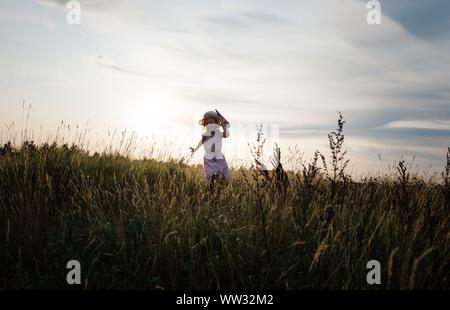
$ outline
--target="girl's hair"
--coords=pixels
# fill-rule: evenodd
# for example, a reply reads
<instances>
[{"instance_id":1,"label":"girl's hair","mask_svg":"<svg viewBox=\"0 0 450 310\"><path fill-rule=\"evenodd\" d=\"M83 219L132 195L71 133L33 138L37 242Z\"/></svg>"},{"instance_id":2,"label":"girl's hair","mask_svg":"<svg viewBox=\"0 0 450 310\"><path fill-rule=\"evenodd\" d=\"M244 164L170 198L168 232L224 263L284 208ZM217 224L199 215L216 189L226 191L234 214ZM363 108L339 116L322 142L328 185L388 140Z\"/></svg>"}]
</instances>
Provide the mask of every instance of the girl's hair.
<instances>
[{"instance_id":1,"label":"girl's hair","mask_svg":"<svg viewBox=\"0 0 450 310\"><path fill-rule=\"evenodd\" d=\"M203 119L201 123L202 126L206 126L207 124L205 122L206 119L212 119L214 120L216 124L220 125L220 120L216 117L208 117L204 119Z\"/></svg>"},{"instance_id":2,"label":"girl's hair","mask_svg":"<svg viewBox=\"0 0 450 310\"><path fill-rule=\"evenodd\" d=\"M205 120L210 118L214 119L215 123L220 125L220 120L218 116L216 111L209 111L205 113L204 112L203 118L199 121L200 125L206 126L205 125Z\"/></svg>"}]
</instances>

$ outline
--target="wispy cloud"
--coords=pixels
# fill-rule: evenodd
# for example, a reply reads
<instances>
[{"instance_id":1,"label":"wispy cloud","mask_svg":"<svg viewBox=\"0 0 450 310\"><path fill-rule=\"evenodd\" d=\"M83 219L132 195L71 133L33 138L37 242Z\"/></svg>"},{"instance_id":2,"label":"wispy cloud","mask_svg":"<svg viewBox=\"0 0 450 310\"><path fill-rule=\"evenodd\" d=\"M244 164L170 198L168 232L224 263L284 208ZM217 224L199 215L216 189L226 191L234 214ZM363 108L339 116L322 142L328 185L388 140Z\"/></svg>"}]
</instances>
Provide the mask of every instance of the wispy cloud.
<instances>
[{"instance_id":1,"label":"wispy cloud","mask_svg":"<svg viewBox=\"0 0 450 310\"><path fill-rule=\"evenodd\" d=\"M97 54L99 55L94 55L84 54L82 57L84 62L87 63L94 64L102 68L115 71L121 73L132 76L142 78L148 78L163 77L161 76L147 73L132 69L118 64L111 59L103 55Z\"/></svg>"},{"instance_id":2,"label":"wispy cloud","mask_svg":"<svg viewBox=\"0 0 450 310\"><path fill-rule=\"evenodd\" d=\"M184 34L189 34L193 32L184 29L173 27L160 27L159 29L162 31L171 33Z\"/></svg>"},{"instance_id":3,"label":"wispy cloud","mask_svg":"<svg viewBox=\"0 0 450 310\"><path fill-rule=\"evenodd\" d=\"M48 7L63 6L65 7L68 1L62 0L33 0L37 3L41 5L48 6Z\"/></svg>"},{"instance_id":4,"label":"wispy cloud","mask_svg":"<svg viewBox=\"0 0 450 310\"><path fill-rule=\"evenodd\" d=\"M281 18L281 17L274 14L265 13L261 12L240 12L239 15L258 22L267 23L282 23L286 21L286 19Z\"/></svg>"},{"instance_id":5,"label":"wispy cloud","mask_svg":"<svg viewBox=\"0 0 450 310\"><path fill-rule=\"evenodd\" d=\"M204 90L196 89L192 90L184 90L181 95L186 99L199 102L205 104L217 104L219 103L228 105L232 105L253 104L258 102L253 99L247 97L243 97L236 95L231 94L233 93L227 93L222 91L218 91L203 89Z\"/></svg>"},{"instance_id":6,"label":"wispy cloud","mask_svg":"<svg viewBox=\"0 0 450 310\"><path fill-rule=\"evenodd\" d=\"M418 119L414 120L399 120L390 122L383 126L385 128L392 128L413 129L419 129L442 130L450 130L450 120L434 119Z\"/></svg>"},{"instance_id":7,"label":"wispy cloud","mask_svg":"<svg viewBox=\"0 0 450 310\"><path fill-rule=\"evenodd\" d=\"M205 17L204 20L211 23L221 26L226 27L233 27L246 28L250 27L250 24L245 20L236 16L230 15L227 15L223 16L213 16Z\"/></svg>"}]
</instances>

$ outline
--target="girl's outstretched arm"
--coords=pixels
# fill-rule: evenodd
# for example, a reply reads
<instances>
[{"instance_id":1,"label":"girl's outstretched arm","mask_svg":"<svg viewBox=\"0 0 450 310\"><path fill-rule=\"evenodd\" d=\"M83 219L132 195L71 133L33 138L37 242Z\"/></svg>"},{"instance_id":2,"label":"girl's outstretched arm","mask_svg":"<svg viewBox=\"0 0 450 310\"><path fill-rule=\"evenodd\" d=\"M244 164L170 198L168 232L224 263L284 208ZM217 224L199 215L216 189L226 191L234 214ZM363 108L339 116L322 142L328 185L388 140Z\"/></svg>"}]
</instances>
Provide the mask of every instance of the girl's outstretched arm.
<instances>
[{"instance_id":1,"label":"girl's outstretched arm","mask_svg":"<svg viewBox=\"0 0 450 310\"><path fill-rule=\"evenodd\" d=\"M204 143L204 139L202 138L198 143L196 147L195 148L191 147L190 146L191 153L193 153L197 151L203 144Z\"/></svg>"},{"instance_id":2,"label":"girl's outstretched arm","mask_svg":"<svg viewBox=\"0 0 450 310\"><path fill-rule=\"evenodd\" d=\"M226 138L230 136L230 134L229 130L230 124L228 123L222 123L222 127L224 131L223 132L223 137Z\"/></svg>"}]
</instances>

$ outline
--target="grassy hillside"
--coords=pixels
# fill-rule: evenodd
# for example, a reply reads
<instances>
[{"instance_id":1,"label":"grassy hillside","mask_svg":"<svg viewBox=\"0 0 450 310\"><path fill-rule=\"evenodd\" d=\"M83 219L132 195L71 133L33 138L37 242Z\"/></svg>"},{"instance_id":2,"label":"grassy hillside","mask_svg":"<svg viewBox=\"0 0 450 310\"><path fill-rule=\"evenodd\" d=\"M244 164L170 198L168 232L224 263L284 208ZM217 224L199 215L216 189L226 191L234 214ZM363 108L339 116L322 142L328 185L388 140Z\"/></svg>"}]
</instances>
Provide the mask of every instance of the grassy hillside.
<instances>
[{"instance_id":1,"label":"grassy hillside","mask_svg":"<svg viewBox=\"0 0 450 310\"><path fill-rule=\"evenodd\" d=\"M39 145L28 142L16 148L9 143L0 148L0 288L69 288L66 282L66 262L76 258L82 265L82 288L238 288L253 289L266 288L289 289L300 288L373 289L386 288L399 289L450 288L450 191L447 171L445 184L432 182L410 175L404 163L400 162L395 175L353 181L345 172L346 156L342 149L343 137L340 128L330 135L330 154L323 155L317 152L315 158L296 172L285 173L280 165L276 171L266 172L258 169L257 151L253 169L231 170L231 183L227 187L217 186L211 191L205 188L202 167L193 167L177 161L133 160L117 154L89 154L75 146ZM371 286L366 283L367 261L377 259L382 267L382 284Z\"/></svg>"}]
</instances>

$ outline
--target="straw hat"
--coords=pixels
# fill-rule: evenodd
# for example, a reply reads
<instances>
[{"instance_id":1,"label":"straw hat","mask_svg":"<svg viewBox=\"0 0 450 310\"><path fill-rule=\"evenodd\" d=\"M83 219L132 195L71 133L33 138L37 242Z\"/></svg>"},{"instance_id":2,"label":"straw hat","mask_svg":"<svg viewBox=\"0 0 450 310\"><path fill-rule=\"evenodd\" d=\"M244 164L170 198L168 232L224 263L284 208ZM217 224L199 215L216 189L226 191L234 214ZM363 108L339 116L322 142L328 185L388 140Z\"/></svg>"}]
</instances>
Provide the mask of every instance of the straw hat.
<instances>
[{"instance_id":1,"label":"straw hat","mask_svg":"<svg viewBox=\"0 0 450 310\"><path fill-rule=\"evenodd\" d=\"M219 118L216 112L214 111L207 111L209 112L204 113L203 117L200 121L199 119L199 124L202 125L204 124L204 120L208 118L213 118L217 120L218 122L219 120Z\"/></svg>"}]
</instances>

